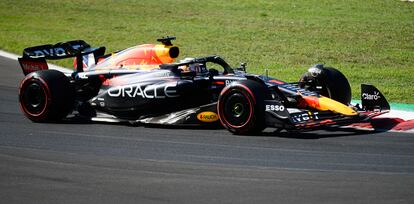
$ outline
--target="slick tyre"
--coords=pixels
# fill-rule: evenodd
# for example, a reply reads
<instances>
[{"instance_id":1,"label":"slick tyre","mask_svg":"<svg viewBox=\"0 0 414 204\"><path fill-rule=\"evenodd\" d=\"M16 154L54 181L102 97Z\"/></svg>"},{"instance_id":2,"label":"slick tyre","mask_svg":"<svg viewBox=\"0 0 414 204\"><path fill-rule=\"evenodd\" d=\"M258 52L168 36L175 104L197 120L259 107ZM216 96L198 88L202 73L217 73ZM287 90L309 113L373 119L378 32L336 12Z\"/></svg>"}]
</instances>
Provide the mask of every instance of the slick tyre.
<instances>
[{"instance_id":1,"label":"slick tyre","mask_svg":"<svg viewBox=\"0 0 414 204\"><path fill-rule=\"evenodd\" d=\"M43 70L41 71L33 72L27 75L20 84L19 93L19 103L22 111L26 117L35 122L53 122L61 120L69 114L72 110L74 98L74 92L69 80L63 73L55 70Z\"/></svg>"},{"instance_id":2,"label":"slick tyre","mask_svg":"<svg viewBox=\"0 0 414 204\"><path fill-rule=\"evenodd\" d=\"M261 132L265 127L265 116L264 101L267 91L267 89L261 84L255 81L248 80L244 81L239 81L235 82L223 89L219 97L218 104L217 106L219 118L223 126L231 132L235 134L253 134Z\"/></svg>"},{"instance_id":3,"label":"slick tyre","mask_svg":"<svg viewBox=\"0 0 414 204\"><path fill-rule=\"evenodd\" d=\"M309 71L304 74L299 81L299 86L308 90L317 92L322 95L328 97L344 104L348 105L351 101L352 94L350 85L346 77L338 70L334 68L328 67L324 67L320 68L315 68L321 71Z\"/></svg>"}]
</instances>

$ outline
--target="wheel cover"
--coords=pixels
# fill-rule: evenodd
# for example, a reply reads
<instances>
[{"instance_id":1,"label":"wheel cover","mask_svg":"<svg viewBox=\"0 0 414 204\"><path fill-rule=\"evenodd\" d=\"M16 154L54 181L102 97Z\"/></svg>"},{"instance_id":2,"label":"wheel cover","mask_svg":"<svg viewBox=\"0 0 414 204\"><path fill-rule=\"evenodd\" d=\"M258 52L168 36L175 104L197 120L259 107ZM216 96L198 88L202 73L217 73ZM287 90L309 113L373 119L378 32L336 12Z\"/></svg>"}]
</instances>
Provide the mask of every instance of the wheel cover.
<instances>
[{"instance_id":1,"label":"wheel cover","mask_svg":"<svg viewBox=\"0 0 414 204\"><path fill-rule=\"evenodd\" d=\"M236 93L228 94L226 97L224 101L224 108L223 112L225 121L230 125L239 127L243 126L250 121L250 120L252 113L252 106L251 101L245 94L238 92L234 92Z\"/></svg>"}]
</instances>

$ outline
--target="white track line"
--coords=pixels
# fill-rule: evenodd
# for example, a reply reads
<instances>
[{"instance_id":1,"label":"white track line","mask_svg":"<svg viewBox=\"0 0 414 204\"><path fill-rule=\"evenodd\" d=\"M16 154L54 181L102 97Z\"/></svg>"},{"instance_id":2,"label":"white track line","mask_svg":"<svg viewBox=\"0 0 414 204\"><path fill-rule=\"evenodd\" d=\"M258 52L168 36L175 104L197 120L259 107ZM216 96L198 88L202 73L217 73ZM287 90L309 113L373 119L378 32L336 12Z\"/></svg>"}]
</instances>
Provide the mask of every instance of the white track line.
<instances>
[{"instance_id":1,"label":"white track line","mask_svg":"<svg viewBox=\"0 0 414 204\"><path fill-rule=\"evenodd\" d=\"M399 110L391 110L390 112L376 117L374 118L399 118L407 121L408 120L413 120L414 118L414 112L403 111Z\"/></svg>"}]
</instances>

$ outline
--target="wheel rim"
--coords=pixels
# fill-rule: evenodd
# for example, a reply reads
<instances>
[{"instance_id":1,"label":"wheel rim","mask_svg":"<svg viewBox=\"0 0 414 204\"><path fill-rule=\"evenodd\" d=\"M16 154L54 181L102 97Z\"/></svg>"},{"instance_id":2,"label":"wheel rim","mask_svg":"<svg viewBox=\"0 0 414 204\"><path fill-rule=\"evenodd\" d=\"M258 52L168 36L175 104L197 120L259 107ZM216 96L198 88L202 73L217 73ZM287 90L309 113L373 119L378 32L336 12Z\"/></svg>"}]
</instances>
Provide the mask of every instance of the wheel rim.
<instances>
[{"instance_id":1,"label":"wheel rim","mask_svg":"<svg viewBox=\"0 0 414 204\"><path fill-rule=\"evenodd\" d=\"M237 104L234 104L232 108L232 112L233 116L238 117L240 117L244 112L244 105L240 103L235 103Z\"/></svg>"},{"instance_id":2,"label":"wheel rim","mask_svg":"<svg viewBox=\"0 0 414 204\"><path fill-rule=\"evenodd\" d=\"M224 115L225 119L230 125L235 126L242 126L248 122L250 120L252 108L250 102L250 101L244 94L236 92L237 93L229 94L227 97L224 101L225 101L224 106Z\"/></svg>"},{"instance_id":3,"label":"wheel rim","mask_svg":"<svg viewBox=\"0 0 414 204\"><path fill-rule=\"evenodd\" d=\"M35 82L32 82L27 85L25 90L21 97L22 101L22 104L27 113L31 114L32 115L39 115L45 110L47 102L47 97L46 92L43 87L39 84Z\"/></svg>"}]
</instances>

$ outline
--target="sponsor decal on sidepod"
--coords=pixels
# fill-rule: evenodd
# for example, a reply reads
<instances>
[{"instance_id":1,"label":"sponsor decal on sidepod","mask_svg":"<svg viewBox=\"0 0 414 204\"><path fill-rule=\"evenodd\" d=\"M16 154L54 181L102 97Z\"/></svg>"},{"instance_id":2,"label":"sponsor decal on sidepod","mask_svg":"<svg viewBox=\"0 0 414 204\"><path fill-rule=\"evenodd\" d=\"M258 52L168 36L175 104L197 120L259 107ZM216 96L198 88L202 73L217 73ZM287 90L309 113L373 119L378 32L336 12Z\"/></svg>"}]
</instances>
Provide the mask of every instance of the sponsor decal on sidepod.
<instances>
[{"instance_id":1,"label":"sponsor decal on sidepod","mask_svg":"<svg viewBox=\"0 0 414 204\"><path fill-rule=\"evenodd\" d=\"M202 112L197 115L197 119L203 122L214 122L218 120L219 119L217 114L213 112L209 111L205 112Z\"/></svg>"},{"instance_id":2,"label":"sponsor decal on sidepod","mask_svg":"<svg viewBox=\"0 0 414 204\"><path fill-rule=\"evenodd\" d=\"M277 112L286 110L284 109L286 108L282 105L266 105L265 108L266 111L275 111Z\"/></svg>"},{"instance_id":3,"label":"sponsor decal on sidepod","mask_svg":"<svg viewBox=\"0 0 414 204\"><path fill-rule=\"evenodd\" d=\"M176 86L168 85L150 85L143 88L138 84L134 85L130 85L113 87L109 89L108 90L108 95L112 97L129 97L133 98L136 97L140 97L149 99L154 98L169 98L178 97L175 87Z\"/></svg>"}]
</instances>

